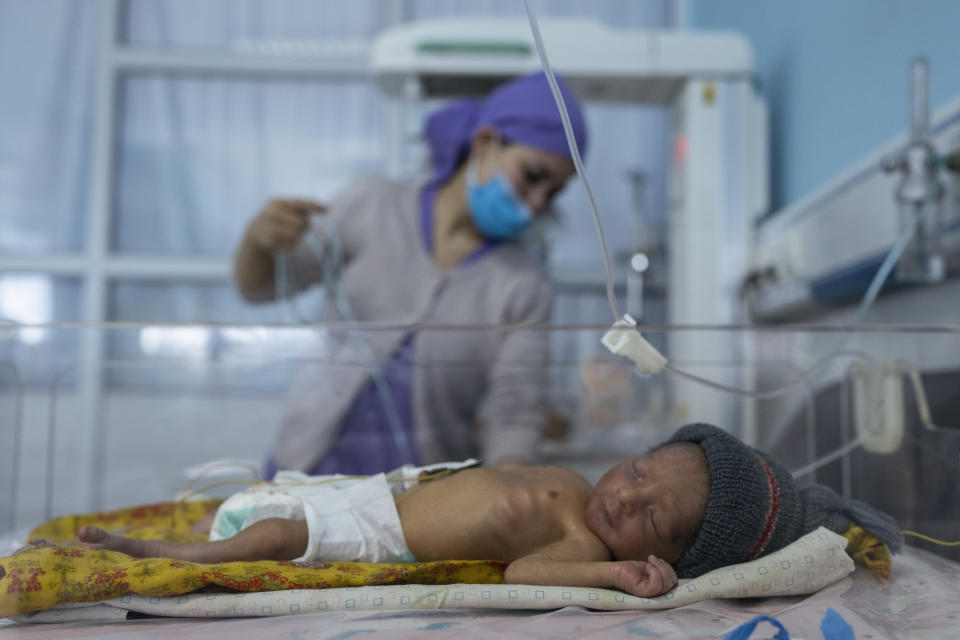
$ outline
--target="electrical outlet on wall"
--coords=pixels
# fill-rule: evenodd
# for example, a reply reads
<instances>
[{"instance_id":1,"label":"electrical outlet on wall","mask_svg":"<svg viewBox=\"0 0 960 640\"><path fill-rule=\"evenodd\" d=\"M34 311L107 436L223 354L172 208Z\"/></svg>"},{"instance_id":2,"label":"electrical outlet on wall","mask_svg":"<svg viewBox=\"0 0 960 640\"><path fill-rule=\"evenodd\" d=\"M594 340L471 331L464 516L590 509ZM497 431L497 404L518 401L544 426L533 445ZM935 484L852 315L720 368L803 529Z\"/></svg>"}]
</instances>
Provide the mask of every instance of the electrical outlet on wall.
<instances>
[{"instance_id":1,"label":"electrical outlet on wall","mask_svg":"<svg viewBox=\"0 0 960 640\"><path fill-rule=\"evenodd\" d=\"M896 363L869 362L856 364L852 369L854 421L858 437L862 439L863 447L868 451L879 454L889 454L897 451L903 439L904 425L904 403L901 374Z\"/></svg>"}]
</instances>

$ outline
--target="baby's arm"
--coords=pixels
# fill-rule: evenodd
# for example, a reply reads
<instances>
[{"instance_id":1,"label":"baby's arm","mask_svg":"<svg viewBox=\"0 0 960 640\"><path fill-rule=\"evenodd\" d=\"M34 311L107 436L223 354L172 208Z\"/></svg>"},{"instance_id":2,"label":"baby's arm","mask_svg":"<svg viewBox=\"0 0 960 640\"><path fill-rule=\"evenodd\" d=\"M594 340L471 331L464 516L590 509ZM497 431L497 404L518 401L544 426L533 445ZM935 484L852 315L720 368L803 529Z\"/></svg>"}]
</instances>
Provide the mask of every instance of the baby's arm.
<instances>
[{"instance_id":1,"label":"baby's arm","mask_svg":"<svg viewBox=\"0 0 960 640\"><path fill-rule=\"evenodd\" d=\"M675 587L678 581L675 571L667 562L652 555L645 561L586 561L565 559L571 557L584 557L584 555L574 555L580 547L567 541L561 541L537 553L517 559L508 566L505 575L506 583L563 586L597 587L604 588L613 587L639 597L653 597L664 593Z\"/></svg>"}]
</instances>

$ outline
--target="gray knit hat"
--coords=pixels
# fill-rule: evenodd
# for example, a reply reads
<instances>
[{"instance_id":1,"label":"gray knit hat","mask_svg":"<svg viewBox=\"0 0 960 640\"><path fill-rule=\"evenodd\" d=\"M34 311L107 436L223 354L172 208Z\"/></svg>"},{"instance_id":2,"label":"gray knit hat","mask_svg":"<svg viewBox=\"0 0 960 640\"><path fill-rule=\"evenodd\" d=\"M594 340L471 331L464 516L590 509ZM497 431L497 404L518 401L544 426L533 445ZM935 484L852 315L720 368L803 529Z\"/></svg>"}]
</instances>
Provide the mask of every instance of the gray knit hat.
<instances>
[{"instance_id":1,"label":"gray knit hat","mask_svg":"<svg viewBox=\"0 0 960 640\"><path fill-rule=\"evenodd\" d=\"M901 548L903 540L895 521L889 516L858 500L844 500L829 488L819 484L799 489L789 471L771 457L746 445L730 434L712 425L700 423L683 426L665 444L688 442L698 444L704 451L709 470L710 488L703 523L693 544L674 566L679 578L696 577L722 566L748 561L780 549L821 525L842 534L852 521L879 537L895 554Z\"/></svg>"}]
</instances>

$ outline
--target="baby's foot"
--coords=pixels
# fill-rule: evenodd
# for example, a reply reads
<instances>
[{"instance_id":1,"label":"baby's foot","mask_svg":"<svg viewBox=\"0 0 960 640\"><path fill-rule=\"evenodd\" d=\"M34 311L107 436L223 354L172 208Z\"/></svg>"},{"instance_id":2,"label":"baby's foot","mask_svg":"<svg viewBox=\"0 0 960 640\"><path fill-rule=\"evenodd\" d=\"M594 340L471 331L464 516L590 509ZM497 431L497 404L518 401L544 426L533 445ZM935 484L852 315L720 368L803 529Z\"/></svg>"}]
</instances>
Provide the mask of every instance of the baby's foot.
<instances>
[{"instance_id":1,"label":"baby's foot","mask_svg":"<svg viewBox=\"0 0 960 640\"><path fill-rule=\"evenodd\" d=\"M77 531L77 536L80 541L86 543L87 549L104 549L118 551L136 557L156 557L152 543L161 541L147 541L110 534L101 528L93 526L83 526Z\"/></svg>"}]
</instances>

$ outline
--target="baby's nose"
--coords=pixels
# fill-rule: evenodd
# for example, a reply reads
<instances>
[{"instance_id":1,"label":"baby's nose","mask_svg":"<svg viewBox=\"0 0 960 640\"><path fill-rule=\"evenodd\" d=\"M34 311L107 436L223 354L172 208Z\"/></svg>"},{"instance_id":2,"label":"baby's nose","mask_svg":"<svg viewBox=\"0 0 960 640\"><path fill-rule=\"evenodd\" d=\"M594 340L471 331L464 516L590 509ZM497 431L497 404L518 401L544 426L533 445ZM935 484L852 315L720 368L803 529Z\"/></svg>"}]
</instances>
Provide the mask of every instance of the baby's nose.
<instances>
[{"instance_id":1,"label":"baby's nose","mask_svg":"<svg viewBox=\"0 0 960 640\"><path fill-rule=\"evenodd\" d=\"M631 487L622 489L618 493L618 497L623 507L624 514L632 516L643 509L647 503L646 491L640 487Z\"/></svg>"}]
</instances>

